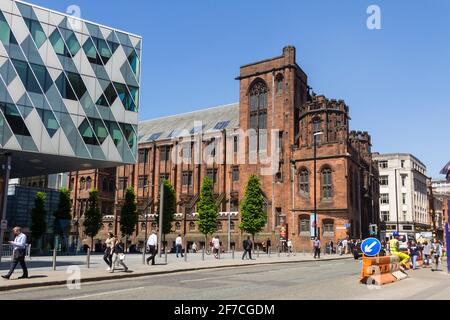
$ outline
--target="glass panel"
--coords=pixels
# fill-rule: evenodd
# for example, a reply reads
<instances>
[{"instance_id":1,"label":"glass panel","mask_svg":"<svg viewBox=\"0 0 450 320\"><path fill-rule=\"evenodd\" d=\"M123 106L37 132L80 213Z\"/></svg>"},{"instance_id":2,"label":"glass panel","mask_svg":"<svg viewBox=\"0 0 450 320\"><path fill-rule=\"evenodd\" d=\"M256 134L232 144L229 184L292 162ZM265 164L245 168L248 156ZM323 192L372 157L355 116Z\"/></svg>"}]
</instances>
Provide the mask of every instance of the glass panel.
<instances>
[{"instance_id":1,"label":"glass panel","mask_svg":"<svg viewBox=\"0 0 450 320\"><path fill-rule=\"evenodd\" d=\"M52 80L46 68L42 65L30 64L31 68L32 68L39 83L44 91L45 94L51 86L52 84Z\"/></svg>"},{"instance_id":2,"label":"glass panel","mask_svg":"<svg viewBox=\"0 0 450 320\"><path fill-rule=\"evenodd\" d=\"M96 105L99 105L107 107L109 106L106 99L104 95L102 94L96 103Z\"/></svg>"},{"instance_id":3,"label":"glass panel","mask_svg":"<svg viewBox=\"0 0 450 320\"><path fill-rule=\"evenodd\" d=\"M77 100L75 94L70 86L69 82L63 72L58 78L55 83L60 93L63 98L73 100Z\"/></svg>"},{"instance_id":4,"label":"glass panel","mask_svg":"<svg viewBox=\"0 0 450 320\"><path fill-rule=\"evenodd\" d=\"M27 136L31 136L20 114L15 105L2 102L0 102L0 108L3 112L7 122L8 122L14 134L18 135Z\"/></svg>"},{"instance_id":5,"label":"glass panel","mask_svg":"<svg viewBox=\"0 0 450 320\"><path fill-rule=\"evenodd\" d=\"M110 84L106 89L104 94L108 101L111 106L113 104L117 97L117 95L116 91L115 91L112 83L110 83Z\"/></svg>"},{"instance_id":6,"label":"glass panel","mask_svg":"<svg viewBox=\"0 0 450 320\"><path fill-rule=\"evenodd\" d=\"M117 124L117 123L110 121L106 122L109 132L113 140L115 145L118 146L118 144L122 141L123 137L119 127Z\"/></svg>"},{"instance_id":7,"label":"glass panel","mask_svg":"<svg viewBox=\"0 0 450 320\"><path fill-rule=\"evenodd\" d=\"M137 55L133 49L133 52L129 55L128 60L133 71L137 78L138 76L139 78L140 63L139 59Z\"/></svg>"},{"instance_id":8,"label":"glass panel","mask_svg":"<svg viewBox=\"0 0 450 320\"><path fill-rule=\"evenodd\" d=\"M71 73L72 72L67 72L67 76L74 90L74 91L80 100L83 97L87 90L81 77L79 74Z\"/></svg>"},{"instance_id":9,"label":"glass panel","mask_svg":"<svg viewBox=\"0 0 450 320\"><path fill-rule=\"evenodd\" d=\"M47 110L37 109L37 111L42 120L43 123L46 128L48 133L49 133L50 137L53 137L56 132L59 128L59 125L55 117L51 111Z\"/></svg>"},{"instance_id":10,"label":"glass panel","mask_svg":"<svg viewBox=\"0 0 450 320\"><path fill-rule=\"evenodd\" d=\"M97 45L97 49L102 59L104 65L105 64L106 65L110 58L111 58L112 54L107 44L103 39L95 38L94 37L94 41L96 41Z\"/></svg>"},{"instance_id":11,"label":"glass panel","mask_svg":"<svg viewBox=\"0 0 450 320\"><path fill-rule=\"evenodd\" d=\"M128 91L125 85L120 83L114 82L114 85L117 91L118 95L122 102L126 110L131 111L136 111L136 107L131 96Z\"/></svg>"},{"instance_id":12,"label":"glass panel","mask_svg":"<svg viewBox=\"0 0 450 320\"><path fill-rule=\"evenodd\" d=\"M64 42L57 28L55 30L50 36L50 41L56 53L56 54L64 56L71 57L66 49Z\"/></svg>"},{"instance_id":13,"label":"glass panel","mask_svg":"<svg viewBox=\"0 0 450 320\"><path fill-rule=\"evenodd\" d=\"M106 128L101 120L97 119L91 119L91 121L94 125L94 130L97 137L101 145L103 143L108 135L107 129Z\"/></svg>"},{"instance_id":14,"label":"glass panel","mask_svg":"<svg viewBox=\"0 0 450 320\"><path fill-rule=\"evenodd\" d=\"M2 12L0 12L0 40L3 44L5 46L9 45L10 41L10 37L11 33L9 26Z\"/></svg>"},{"instance_id":15,"label":"glass panel","mask_svg":"<svg viewBox=\"0 0 450 320\"><path fill-rule=\"evenodd\" d=\"M72 32L71 36L67 39L67 45L69 50L73 57L74 56L78 53L78 52L81 47L74 33Z\"/></svg>"},{"instance_id":16,"label":"glass panel","mask_svg":"<svg viewBox=\"0 0 450 320\"><path fill-rule=\"evenodd\" d=\"M89 145L98 145L98 143L95 137L92 129L87 120L86 118L82 123L79 128L79 131L85 143Z\"/></svg>"},{"instance_id":17,"label":"glass panel","mask_svg":"<svg viewBox=\"0 0 450 320\"><path fill-rule=\"evenodd\" d=\"M21 61L13 59L11 59L19 75L27 91L37 93L42 93L36 80L31 71L31 70L26 62Z\"/></svg>"},{"instance_id":18,"label":"glass panel","mask_svg":"<svg viewBox=\"0 0 450 320\"><path fill-rule=\"evenodd\" d=\"M98 64L98 59L96 50L94 45L91 39L89 37L83 46L83 48L87 57L88 57L88 60L92 63Z\"/></svg>"}]
</instances>

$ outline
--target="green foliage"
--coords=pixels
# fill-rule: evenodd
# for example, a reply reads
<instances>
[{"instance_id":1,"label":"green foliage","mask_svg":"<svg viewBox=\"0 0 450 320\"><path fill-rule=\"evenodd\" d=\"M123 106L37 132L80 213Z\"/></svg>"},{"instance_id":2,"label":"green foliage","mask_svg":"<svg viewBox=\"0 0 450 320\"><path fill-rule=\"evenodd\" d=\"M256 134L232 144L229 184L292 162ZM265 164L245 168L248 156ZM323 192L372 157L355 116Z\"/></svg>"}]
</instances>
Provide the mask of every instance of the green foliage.
<instances>
[{"instance_id":1,"label":"green foliage","mask_svg":"<svg viewBox=\"0 0 450 320\"><path fill-rule=\"evenodd\" d=\"M46 217L45 202L46 194L43 192L38 192L35 197L35 201L34 206L31 213L31 236L33 240L40 240L42 236L46 231L47 226L46 223Z\"/></svg>"},{"instance_id":2,"label":"green foliage","mask_svg":"<svg viewBox=\"0 0 450 320\"><path fill-rule=\"evenodd\" d=\"M84 220L83 225L85 229L85 233L92 238L99 232L102 226L102 216L100 210L98 206L98 190L94 189L89 192L88 207L84 215Z\"/></svg>"},{"instance_id":3,"label":"green foliage","mask_svg":"<svg viewBox=\"0 0 450 320\"><path fill-rule=\"evenodd\" d=\"M132 235L136 228L138 221L138 217L136 207L134 187L129 187L126 191L125 200L121 210L120 224L120 228L122 235L128 237Z\"/></svg>"},{"instance_id":4,"label":"green foliage","mask_svg":"<svg viewBox=\"0 0 450 320\"><path fill-rule=\"evenodd\" d=\"M70 191L66 188L62 188L60 191L59 201L57 210L54 213L55 220L54 223L55 228L54 229L56 234L60 235L67 234L70 228L70 223L72 218L71 213L71 206Z\"/></svg>"},{"instance_id":5,"label":"green foliage","mask_svg":"<svg viewBox=\"0 0 450 320\"><path fill-rule=\"evenodd\" d=\"M260 181L256 175L251 175L248 182L245 193L244 198L241 203L241 222L239 228L245 232L250 234L254 237L255 234L261 231L264 227L266 223L267 219L266 213L264 211L264 199L261 188Z\"/></svg>"},{"instance_id":6,"label":"green foliage","mask_svg":"<svg viewBox=\"0 0 450 320\"><path fill-rule=\"evenodd\" d=\"M198 205L198 223L200 232L206 236L211 235L217 230L218 209L215 202L213 191L213 184L211 178L205 177L202 184L200 198Z\"/></svg>"},{"instance_id":7,"label":"green foliage","mask_svg":"<svg viewBox=\"0 0 450 320\"><path fill-rule=\"evenodd\" d=\"M171 233L172 223L174 221L176 208L176 195L175 190L168 179L163 181L164 189L163 212L162 233L163 235ZM156 218L156 222L159 227L159 213Z\"/></svg>"}]
</instances>

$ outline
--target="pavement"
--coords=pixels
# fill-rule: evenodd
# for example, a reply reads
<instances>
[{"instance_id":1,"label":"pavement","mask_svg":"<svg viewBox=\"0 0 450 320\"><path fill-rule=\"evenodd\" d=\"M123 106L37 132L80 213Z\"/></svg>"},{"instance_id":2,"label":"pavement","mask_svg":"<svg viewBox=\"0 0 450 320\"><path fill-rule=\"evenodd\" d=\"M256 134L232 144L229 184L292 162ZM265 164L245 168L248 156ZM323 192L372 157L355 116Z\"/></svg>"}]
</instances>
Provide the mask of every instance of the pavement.
<instances>
[{"instance_id":1,"label":"pavement","mask_svg":"<svg viewBox=\"0 0 450 320\"><path fill-rule=\"evenodd\" d=\"M11 300L25 300L29 299L48 300L186 300L198 301L200 306L203 300L221 300L225 301L244 300L319 300L427 300L450 299L450 277L445 271L433 272L429 269L409 270L407 279L379 287L360 284L359 279L361 268L361 260L357 261L351 258L332 260L324 259L313 261L309 259L296 262L285 257L280 257L285 263L275 263L267 264L256 264L260 261L234 261L237 267L225 266L233 261L208 261L204 266L222 266L217 269L208 268L200 270L155 274L137 278L117 279L95 282L81 283L79 288L70 288L66 285L52 286L45 289L39 288L31 288L8 291L1 295L0 299ZM169 266L155 266L168 268ZM260 257L261 262L265 261Z\"/></svg>"},{"instance_id":2,"label":"pavement","mask_svg":"<svg viewBox=\"0 0 450 320\"><path fill-rule=\"evenodd\" d=\"M286 253L269 255L260 253L258 257L256 251L253 255L254 260L241 260L242 252L235 252L234 259L231 253L223 253L219 259L215 259L212 255L205 255L203 261L201 252L196 254L188 253L186 262L184 258L176 258L175 254L167 254L167 265L164 256L156 258L156 265L150 266L143 264L142 254L127 254L125 262L130 270L125 273L121 266L113 273L106 271L106 265L101 255L92 255L89 269L86 263L86 256L62 256L56 258L56 271L52 267L52 257L33 257L26 262L29 270L29 279L16 279L23 274L19 264L10 280L0 279L0 291L7 291L28 288L64 285L78 281L82 283L125 279L166 274L213 269L288 263L317 262L310 253L300 253L288 255ZM353 259L352 255L322 255L320 261L330 261L348 259ZM11 264L3 258L0 267L0 273L5 274Z\"/></svg>"}]
</instances>

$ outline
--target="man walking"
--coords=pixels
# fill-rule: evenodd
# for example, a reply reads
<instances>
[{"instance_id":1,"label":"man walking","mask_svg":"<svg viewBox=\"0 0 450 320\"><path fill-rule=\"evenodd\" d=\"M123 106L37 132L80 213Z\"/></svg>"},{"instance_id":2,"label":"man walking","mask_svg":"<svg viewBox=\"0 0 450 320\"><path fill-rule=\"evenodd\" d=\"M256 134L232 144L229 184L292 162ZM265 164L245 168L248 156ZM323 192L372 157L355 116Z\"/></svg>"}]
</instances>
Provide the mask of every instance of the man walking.
<instances>
[{"instance_id":1,"label":"man walking","mask_svg":"<svg viewBox=\"0 0 450 320\"><path fill-rule=\"evenodd\" d=\"M348 254L348 242L347 238L344 238L342 241L342 248L345 255Z\"/></svg>"},{"instance_id":2,"label":"man walking","mask_svg":"<svg viewBox=\"0 0 450 320\"><path fill-rule=\"evenodd\" d=\"M435 238L432 246L432 250L434 263L435 268L433 269L432 267L431 271L439 271L438 269L440 257L442 256L442 248L441 244L436 240Z\"/></svg>"},{"instance_id":3,"label":"man walking","mask_svg":"<svg viewBox=\"0 0 450 320\"><path fill-rule=\"evenodd\" d=\"M147 259L147 265L149 265L150 260L152 261L152 265L155 265L155 260L157 244L157 238L156 231L153 230L152 233L149 238L147 244L148 250L149 248L150 255Z\"/></svg>"},{"instance_id":4,"label":"man walking","mask_svg":"<svg viewBox=\"0 0 450 320\"><path fill-rule=\"evenodd\" d=\"M426 242L425 240L423 249L424 263L424 268L430 266L430 260L432 245L427 240Z\"/></svg>"},{"instance_id":5,"label":"man walking","mask_svg":"<svg viewBox=\"0 0 450 320\"><path fill-rule=\"evenodd\" d=\"M212 239L213 247L214 257L217 259L219 259L220 255L220 240L218 235L214 235L216 236Z\"/></svg>"},{"instance_id":6,"label":"man walking","mask_svg":"<svg viewBox=\"0 0 450 320\"><path fill-rule=\"evenodd\" d=\"M180 234L179 233L175 241L176 249L176 256L178 259L178 254L181 253L181 257L184 257L182 247L182 239Z\"/></svg>"},{"instance_id":7,"label":"man walking","mask_svg":"<svg viewBox=\"0 0 450 320\"><path fill-rule=\"evenodd\" d=\"M243 261L248 253L250 261L251 260L253 260L251 254L251 252L253 244L250 238L250 236L248 236L246 240L244 240L243 246L244 252L242 258Z\"/></svg>"},{"instance_id":8,"label":"man walking","mask_svg":"<svg viewBox=\"0 0 450 320\"><path fill-rule=\"evenodd\" d=\"M2 275L2 278L9 279L13 273L18 263L20 263L21 267L23 271L23 275L18 279L24 279L28 278L28 271L25 263L25 259L27 243L27 239L26 235L22 233L20 227L16 227L12 230L15 237L15 241L8 241L13 247L13 260L9 271L7 275Z\"/></svg>"},{"instance_id":9,"label":"man walking","mask_svg":"<svg viewBox=\"0 0 450 320\"><path fill-rule=\"evenodd\" d=\"M317 238L319 237L315 237L313 244L314 252L314 258L315 260L317 256L320 260L321 241L320 243L320 240Z\"/></svg>"}]
</instances>

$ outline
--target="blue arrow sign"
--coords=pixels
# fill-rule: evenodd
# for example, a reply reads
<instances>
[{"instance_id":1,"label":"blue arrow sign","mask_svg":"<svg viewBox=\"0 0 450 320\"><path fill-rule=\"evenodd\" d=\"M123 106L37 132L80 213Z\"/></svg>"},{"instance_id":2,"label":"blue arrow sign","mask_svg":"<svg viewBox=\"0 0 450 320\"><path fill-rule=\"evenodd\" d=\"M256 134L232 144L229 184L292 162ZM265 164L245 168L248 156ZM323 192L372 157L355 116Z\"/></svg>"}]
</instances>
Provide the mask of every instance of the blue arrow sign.
<instances>
[{"instance_id":1,"label":"blue arrow sign","mask_svg":"<svg viewBox=\"0 0 450 320\"><path fill-rule=\"evenodd\" d=\"M362 242L361 247L362 252L367 256L377 256L381 249L381 244L379 240L375 238L367 238Z\"/></svg>"}]
</instances>

